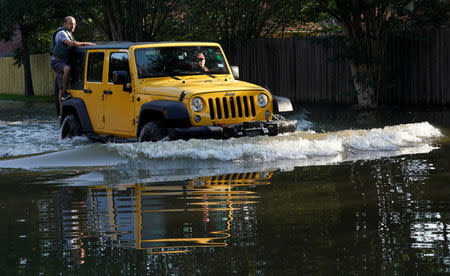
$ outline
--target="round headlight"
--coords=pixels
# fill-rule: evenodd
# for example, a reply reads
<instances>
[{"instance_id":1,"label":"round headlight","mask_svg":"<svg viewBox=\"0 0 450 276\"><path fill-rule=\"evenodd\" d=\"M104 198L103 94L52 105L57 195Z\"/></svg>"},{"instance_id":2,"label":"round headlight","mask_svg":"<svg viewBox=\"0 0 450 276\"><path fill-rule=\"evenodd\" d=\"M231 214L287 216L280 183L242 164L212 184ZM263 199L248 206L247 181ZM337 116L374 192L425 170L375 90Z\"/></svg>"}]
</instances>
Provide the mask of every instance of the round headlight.
<instances>
[{"instance_id":1,"label":"round headlight","mask_svg":"<svg viewBox=\"0 0 450 276\"><path fill-rule=\"evenodd\" d=\"M191 100L191 105L194 111L196 112L200 112L203 108L204 104L203 106L203 100L201 98L197 97L196 97Z\"/></svg>"},{"instance_id":2,"label":"round headlight","mask_svg":"<svg viewBox=\"0 0 450 276\"><path fill-rule=\"evenodd\" d=\"M258 95L257 100L258 106L262 108L266 107L268 103L268 96L266 94L262 93Z\"/></svg>"}]
</instances>

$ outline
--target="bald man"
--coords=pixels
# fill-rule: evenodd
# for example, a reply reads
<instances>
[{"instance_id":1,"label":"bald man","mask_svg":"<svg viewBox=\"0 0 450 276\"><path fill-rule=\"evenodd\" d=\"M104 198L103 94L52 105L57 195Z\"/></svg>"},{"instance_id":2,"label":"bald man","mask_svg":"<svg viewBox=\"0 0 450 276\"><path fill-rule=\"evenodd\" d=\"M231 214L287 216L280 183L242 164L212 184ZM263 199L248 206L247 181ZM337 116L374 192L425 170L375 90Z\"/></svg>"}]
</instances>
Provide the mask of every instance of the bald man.
<instances>
[{"instance_id":1,"label":"bald man","mask_svg":"<svg viewBox=\"0 0 450 276\"><path fill-rule=\"evenodd\" d=\"M67 59L70 48L88 45L95 45L94 43L88 42L79 42L75 40L72 33L73 33L76 27L76 23L75 18L71 16L67 16L64 20L63 26L58 29L52 34L51 49L51 58L50 63L51 67L57 74L55 85L57 85L58 94L55 94L56 107L58 116L61 116L61 111L63 95L68 95L67 91L68 85L68 79L71 67L67 63Z\"/></svg>"}]
</instances>

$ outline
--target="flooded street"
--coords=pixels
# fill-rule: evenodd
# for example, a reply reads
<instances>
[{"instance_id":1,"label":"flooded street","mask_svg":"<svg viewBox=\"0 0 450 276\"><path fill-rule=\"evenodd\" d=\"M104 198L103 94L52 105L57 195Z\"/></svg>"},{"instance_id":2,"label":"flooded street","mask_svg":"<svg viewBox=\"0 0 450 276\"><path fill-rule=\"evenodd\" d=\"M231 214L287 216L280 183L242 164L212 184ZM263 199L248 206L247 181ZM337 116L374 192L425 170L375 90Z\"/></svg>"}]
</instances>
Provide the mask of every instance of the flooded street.
<instances>
[{"instance_id":1,"label":"flooded street","mask_svg":"<svg viewBox=\"0 0 450 276\"><path fill-rule=\"evenodd\" d=\"M298 120L298 132L281 136L216 140L165 141L153 143L94 143L83 137L61 141L53 104L0 101L0 241L0 269L5 275L14 274L48 275L59 274L186 275L223 274L254 275L308 275L415 274L450 273L450 110L400 109L363 112L353 112L348 109L313 106L296 108L297 112L288 117Z\"/></svg>"}]
</instances>

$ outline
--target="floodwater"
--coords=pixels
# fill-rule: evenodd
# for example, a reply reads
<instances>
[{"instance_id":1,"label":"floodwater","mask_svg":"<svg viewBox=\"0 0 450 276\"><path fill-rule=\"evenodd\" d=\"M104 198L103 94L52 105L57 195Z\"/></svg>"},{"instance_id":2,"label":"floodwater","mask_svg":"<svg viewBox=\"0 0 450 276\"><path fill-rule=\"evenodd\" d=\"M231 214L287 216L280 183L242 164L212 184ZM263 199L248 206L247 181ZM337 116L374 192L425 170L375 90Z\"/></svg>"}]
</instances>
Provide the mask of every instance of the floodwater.
<instances>
[{"instance_id":1,"label":"floodwater","mask_svg":"<svg viewBox=\"0 0 450 276\"><path fill-rule=\"evenodd\" d=\"M292 134L269 137L231 139L223 141L211 140L167 141L152 143L99 144L83 138L59 140L58 124L52 104L0 101L0 274L5 275L15 274L34 275L76 274L95 275L228 275L341 275L381 274L419 275L450 272L450 110L398 109L364 112L353 112L348 109L313 106L296 108L297 112L289 116L299 121L298 131Z\"/></svg>"}]
</instances>

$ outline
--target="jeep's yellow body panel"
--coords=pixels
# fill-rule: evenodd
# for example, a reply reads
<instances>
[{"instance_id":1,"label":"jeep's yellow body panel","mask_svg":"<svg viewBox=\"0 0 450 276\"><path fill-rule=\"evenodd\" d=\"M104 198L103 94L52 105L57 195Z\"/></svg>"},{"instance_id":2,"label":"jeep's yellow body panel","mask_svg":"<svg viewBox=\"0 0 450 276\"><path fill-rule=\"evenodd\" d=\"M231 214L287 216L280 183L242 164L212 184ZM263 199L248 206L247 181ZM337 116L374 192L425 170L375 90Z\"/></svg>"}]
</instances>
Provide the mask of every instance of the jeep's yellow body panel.
<instances>
[{"instance_id":1,"label":"jeep's yellow body panel","mask_svg":"<svg viewBox=\"0 0 450 276\"><path fill-rule=\"evenodd\" d=\"M256 85L232 79L231 76L217 76L215 80L207 76L202 75L188 78L183 78L184 82L168 78L151 80L140 81L136 88L136 97L140 97L141 101L135 105L136 114L139 114L140 107L143 103L155 100L178 100L184 91L185 95L183 102L188 107L190 106L192 97L199 97L203 100L205 108L202 111L197 113L190 108L188 110L191 116L191 124L194 126L218 124L237 124L245 121L266 120L265 111L273 109L270 92ZM244 98L248 101L252 96L255 112L252 114L252 108L250 103L246 104L241 100L239 108L237 100L233 102L235 113L233 117L230 110L227 118L225 118L226 108L223 104L223 99L230 103L230 99L237 97ZM269 98L270 103L264 108L260 108L255 101L258 93L265 93ZM211 118L211 108L217 115L219 108L223 118ZM198 123L194 119L196 115L200 115L201 119ZM218 108L216 102L216 98L222 101ZM213 105L209 105L209 99L213 99ZM249 109L247 115L245 111L245 105ZM242 115L239 117L239 109L242 109ZM228 104L227 108L231 110L231 104Z\"/></svg>"}]
</instances>

